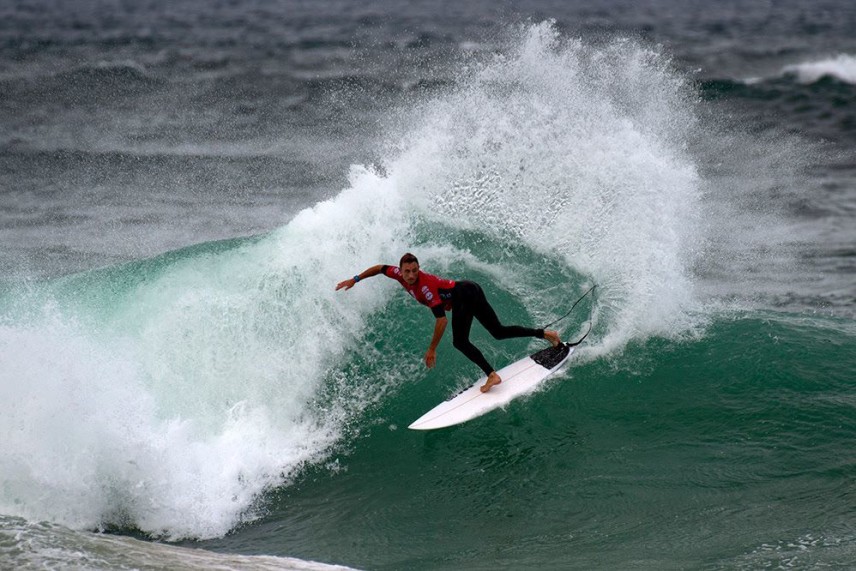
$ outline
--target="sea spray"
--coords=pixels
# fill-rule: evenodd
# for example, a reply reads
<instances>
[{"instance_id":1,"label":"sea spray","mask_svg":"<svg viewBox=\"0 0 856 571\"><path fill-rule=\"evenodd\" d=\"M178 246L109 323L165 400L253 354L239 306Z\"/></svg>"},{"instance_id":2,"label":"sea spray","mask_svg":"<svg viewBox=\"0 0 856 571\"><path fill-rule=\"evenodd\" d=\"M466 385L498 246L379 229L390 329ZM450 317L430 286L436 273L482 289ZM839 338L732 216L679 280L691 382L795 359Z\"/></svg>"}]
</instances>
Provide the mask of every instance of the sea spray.
<instances>
[{"instance_id":1,"label":"sea spray","mask_svg":"<svg viewBox=\"0 0 856 571\"><path fill-rule=\"evenodd\" d=\"M632 339L654 335L678 335L692 328L696 306L691 267L704 237L701 197L702 184L693 158L687 148L697 124L694 96L683 76L673 70L667 57L654 49L621 39L598 47L560 38L551 22L522 28L514 49L475 67L450 94L420 104L398 155L387 166L390 175L427 217L451 227L473 229L499 240L522 243L598 283L606 326L600 333L599 354L612 351Z\"/></svg>"},{"instance_id":2,"label":"sea spray","mask_svg":"<svg viewBox=\"0 0 856 571\"><path fill-rule=\"evenodd\" d=\"M41 295L10 296L2 300L8 314L31 315L28 320L3 324L0 336L3 448L0 458L0 513L19 515L31 520L53 520L82 529L109 526L136 527L150 534L172 539L216 537L258 514L252 509L260 493L283 482L304 463L322 459L363 404L344 395L317 415L313 402L320 385L364 332L366 316L378 310L390 288L359 288L346 296L333 292L336 281L373 260L387 259L401 247L395 220L382 215L398 208L387 184L366 169L354 169L351 187L335 199L303 212L282 230L214 254L192 249L159 264L131 263L94 281L91 275L74 276L45 285ZM380 378L363 397L370 402L385 385ZM21 311L22 302L35 306L31 311Z\"/></svg>"}]
</instances>

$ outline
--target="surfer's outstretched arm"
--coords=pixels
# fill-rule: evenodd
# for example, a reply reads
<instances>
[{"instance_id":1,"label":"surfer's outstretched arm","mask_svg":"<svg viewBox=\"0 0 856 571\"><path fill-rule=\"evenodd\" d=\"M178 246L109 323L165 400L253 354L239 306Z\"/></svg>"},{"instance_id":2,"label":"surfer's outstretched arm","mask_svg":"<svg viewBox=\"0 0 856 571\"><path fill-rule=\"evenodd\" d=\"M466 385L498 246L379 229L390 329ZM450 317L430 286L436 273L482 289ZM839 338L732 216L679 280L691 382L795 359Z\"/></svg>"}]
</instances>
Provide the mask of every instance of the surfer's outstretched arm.
<instances>
[{"instance_id":1,"label":"surfer's outstretched arm","mask_svg":"<svg viewBox=\"0 0 856 571\"><path fill-rule=\"evenodd\" d=\"M366 278L376 276L382 272L383 266L379 264L371 267L358 274L353 277L338 283L335 289L337 291L343 288L346 290L351 288L359 281Z\"/></svg>"}]
</instances>

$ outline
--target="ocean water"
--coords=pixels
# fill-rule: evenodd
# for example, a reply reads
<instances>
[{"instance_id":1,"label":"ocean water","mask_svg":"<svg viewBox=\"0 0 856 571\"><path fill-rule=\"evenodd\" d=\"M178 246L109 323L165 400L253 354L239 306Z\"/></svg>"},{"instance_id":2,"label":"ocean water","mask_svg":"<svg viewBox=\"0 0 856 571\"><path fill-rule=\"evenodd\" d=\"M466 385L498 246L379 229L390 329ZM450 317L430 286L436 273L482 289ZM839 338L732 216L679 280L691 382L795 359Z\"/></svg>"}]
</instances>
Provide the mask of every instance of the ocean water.
<instances>
[{"instance_id":1,"label":"ocean water","mask_svg":"<svg viewBox=\"0 0 856 571\"><path fill-rule=\"evenodd\" d=\"M11 0L0 9L0 552L2 569L669 569L850 568L856 566L856 37L856 8L849 2L489 2L160 2ZM416 252L427 272L481 283L503 321L542 326L564 314L592 284L598 288L560 324L567 339L593 329L568 366L535 393L465 425L428 433L405 429L416 417L473 381L479 371L443 339L435 370L421 364L434 319L388 279L367 280L348 292L334 292L335 283L376 263L395 263L404 251ZM509 362L544 345L527 338L497 342L477 325L472 336L493 363Z\"/></svg>"}]
</instances>

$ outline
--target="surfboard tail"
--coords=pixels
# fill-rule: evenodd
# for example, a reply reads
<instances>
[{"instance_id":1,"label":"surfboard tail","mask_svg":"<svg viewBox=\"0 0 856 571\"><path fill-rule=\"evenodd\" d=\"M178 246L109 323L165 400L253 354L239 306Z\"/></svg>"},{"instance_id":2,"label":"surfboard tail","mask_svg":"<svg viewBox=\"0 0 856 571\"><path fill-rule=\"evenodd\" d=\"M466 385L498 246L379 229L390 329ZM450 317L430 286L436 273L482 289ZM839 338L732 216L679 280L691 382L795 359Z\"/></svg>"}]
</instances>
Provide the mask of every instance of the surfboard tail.
<instances>
[{"instance_id":1,"label":"surfboard tail","mask_svg":"<svg viewBox=\"0 0 856 571\"><path fill-rule=\"evenodd\" d=\"M530 355L531 359L549 371L553 370L559 364L564 361L573 346L567 343L562 343L556 346L547 348Z\"/></svg>"}]
</instances>

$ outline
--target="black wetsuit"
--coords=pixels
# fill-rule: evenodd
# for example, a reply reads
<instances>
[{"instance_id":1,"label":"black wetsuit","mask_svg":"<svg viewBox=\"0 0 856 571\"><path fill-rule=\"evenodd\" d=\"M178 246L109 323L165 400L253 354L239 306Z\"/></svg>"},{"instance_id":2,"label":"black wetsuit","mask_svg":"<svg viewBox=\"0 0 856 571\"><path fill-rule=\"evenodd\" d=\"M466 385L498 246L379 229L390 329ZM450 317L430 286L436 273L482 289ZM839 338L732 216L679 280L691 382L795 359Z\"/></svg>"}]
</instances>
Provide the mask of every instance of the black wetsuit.
<instances>
[{"instance_id":1,"label":"black wetsuit","mask_svg":"<svg viewBox=\"0 0 856 571\"><path fill-rule=\"evenodd\" d=\"M521 327L516 325L508 326L502 324L486 298L482 289L477 283L470 281L452 281L419 271L418 278L414 284L409 284L404 280L399 267L383 265L381 269L382 274L397 281L420 303L429 307L437 319L445 317L445 312L452 310L453 345L487 374L494 370L477 347L470 342L469 335L473 319L477 319L495 339L504 339L518 337L544 337L544 330Z\"/></svg>"},{"instance_id":2,"label":"black wetsuit","mask_svg":"<svg viewBox=\"0 0 856 571\"><path fill-rule=\"evenodd\" d=\"M516 325L506 326L499 321L498 317L486 298L482 289L477 283L470 281L457 281L452 292L452 320L453 342L454 347L460 351L476 364L487 374L495 370L487 361L479 349L469 341L469 334L474 316L494 338L499 339L522 337L531 337L544 338L544 330L528 328Z\"/></svg>"}]
</instances>

